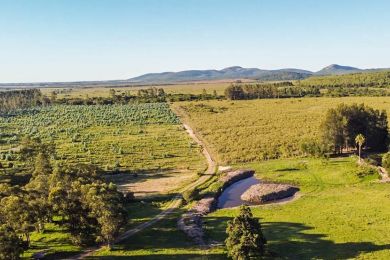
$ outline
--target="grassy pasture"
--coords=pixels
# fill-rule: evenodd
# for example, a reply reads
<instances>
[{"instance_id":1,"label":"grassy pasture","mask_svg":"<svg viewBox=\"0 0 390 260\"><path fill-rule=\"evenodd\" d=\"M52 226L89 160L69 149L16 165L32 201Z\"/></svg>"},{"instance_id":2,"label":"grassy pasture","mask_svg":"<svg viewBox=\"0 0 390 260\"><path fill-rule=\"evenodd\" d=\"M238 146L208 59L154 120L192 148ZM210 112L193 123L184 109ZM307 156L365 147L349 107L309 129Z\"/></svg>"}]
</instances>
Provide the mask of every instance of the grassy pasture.
<instances>
[{"instance_id":1,"label":"grassy pasture","mask_svg":"<svg viewBox=\"0 0 390 260\"><path fill-rule=\"evenodd\" d=\"M356 158L340 158L327 161L316 159L306 160L307 169L300 169L296 166L300 163L299 159L281 160L273 160L262 163L245 164L244 166L254 168L258 178L297 184L301 189L302 196L296 200L282 205L252 206L253 215L260 218L268 244L269 249L284 259L348 259L352 258L371 259L388 259L390 255L389 235L390 223L390 191L388 185L378 183L373 176L367 179L361 179L357 177ZM238 209L225 209L214 212L205 218L209 239L222 242L225 238L226 221L238 214Z\"/></svg>"},{"instance_id":2,"label":"grassy pasture","mask_svg":"<svg viewBox=\"0 0 390 260\"><path fill-rule=\"evenodd\" d=\"M211 151L220 163L231 163L260 161L266 159L301 156L300 145L303 141L319 137L319 128L322 120L327 110L343 102L348 104L357 103L363 103L377 109L384 109L390 112L390 97L347 97L345 98L313 98L291 99L272 99L241 101L219 101L183 102L171 104L174 108L183 111L193 127L200 134L209 147Z\"/></svg>"},{"instance_id":3,"label":"grassy pasture","mask_svg":"<svg viewBox=\"0 0 390 260\"><path fill-rule=\"evenodd\" d=\"M93 258L100 259L148 259L152 260L165 259L174 259L178 260L185 259L226 259L223 249L219 248L203 249L193 244L191 240L188 239L184 233L177 229L177 220L183 212L183 209L178 209L171 214L168 218L163 221L161 221L130 238L114 246L114 248L110 251L103 249L95 253Z\"/></svg>"}]
</instances>

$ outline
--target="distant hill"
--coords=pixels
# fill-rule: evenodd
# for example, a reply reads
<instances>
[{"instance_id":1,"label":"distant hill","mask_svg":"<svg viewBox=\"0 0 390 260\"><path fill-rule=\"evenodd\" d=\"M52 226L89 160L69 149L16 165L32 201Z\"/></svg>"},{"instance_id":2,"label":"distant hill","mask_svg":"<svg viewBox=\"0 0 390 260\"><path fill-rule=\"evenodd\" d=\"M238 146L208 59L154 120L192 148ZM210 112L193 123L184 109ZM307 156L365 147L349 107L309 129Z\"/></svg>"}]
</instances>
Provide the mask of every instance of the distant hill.
<instances>
[{"instance_id":1,"label":"distant hill","mask_svg":"<svg viewBox=\"0 0 390 260\"><path fill-rule=\"evenodd\" d=\"M369 69L365 70L353 67L340 65L336 64L332 64L316 72L305 70L290 68L275 70L264 70L256 68L245 68L238 66L229 67L221 70L190 70L175 72L151 73L128 79L127 81L136 84L167 83L189 82L194 81L228 80L229 79L248 79L264 81L292 80L305 79L312 76L335 75L339 75L363 72L372 72L386 69Z\"/></svg>"},{"instance_id":2,"label":"distant hill","mask_svg":"<svg viewBox=\"0 0 390 260\"><path fill-rule=\"evenodd\" d=\"M309 71L294 69L268 70L264 70L256 68L243 68L238 66L234 66L219 70L190 70L175 72L151 73L128 79L129 82L138 83L168 83L195 81L217 80L232 79L243 79L266 80L286 80L303 79L312 75L313 73Z\"/></svg>"},{"instance_id":3,"label":"distant hill","mask_svg":"<svg viewBox=\"0 0 390 260\"><path fill-rule=\"evenodd\" d=\"M342 66L337 64L333 64L326 67L315 73L315 75L340 75L345 74L362 72L364 70L362 70L358 68L347 66Z\"/></svg>"},{"instance_id":4,"label":"distant hill","mask_svg":"<svg viewBox=\"0 0 390 260\"><path fill-rule=\"evenodd\" d=\"M70 87L88 87L92 86L99 87L106 87L158 84L175 84L183 82L205 81L224 80L235 80L244 79L264 81L275 81L302 80L314 76L341 75L355 73L362 73L382 71L387 69L376 68L374 69L363 69L335 64L332 64L316 72L293 68L289 68L274 70L266 70L255 68L245 68L238 66L227 67L221 70L190 70L175 72L149 73L133 78L122 80L92 81L64 82L49 82L27 83L0 83L0 88L21 88Z\"/></svg>"}]
</instances>

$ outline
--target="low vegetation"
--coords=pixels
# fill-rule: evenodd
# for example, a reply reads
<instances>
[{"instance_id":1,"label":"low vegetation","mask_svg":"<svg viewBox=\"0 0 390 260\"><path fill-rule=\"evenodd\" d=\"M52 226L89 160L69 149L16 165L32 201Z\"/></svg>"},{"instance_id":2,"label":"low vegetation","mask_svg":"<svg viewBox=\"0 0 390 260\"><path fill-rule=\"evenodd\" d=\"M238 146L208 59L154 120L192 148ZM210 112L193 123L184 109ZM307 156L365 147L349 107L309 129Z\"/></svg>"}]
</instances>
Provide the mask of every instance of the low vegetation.
<instances>
[{"instance_id":1,"label":"low vegetation","mask_svg":"<svg viewBox=\"0 0 390 260\"><path fill-rule=\"evenodd\" d=\"M370 259L387 259L390 255L390 248L388 244L389 234L382 231L390 228L389 216L390 208L388 186L378 183L378 173L364 177L359 174L366 169L356 164L357 158L317 159L305 159L307 169L299 169L295 166L300 163L302 159L273 160L261 163L252 163L243 165L255 169L258 178L270 181L294 184L300 187L300 198L285 204L280 204L251 207L253 217L261 219L262 232L267 239L267 249L277 257L284 259L349 259L353 258ZM227 221L239 215L239 209L222 209L208 215L204 220L208 236L211 241L224 241L227 237L226 233ZM227 253L227 248L221 247Z\"/></svg>"},{"instance_id":2,"label":"low vegetation","mask_svg":"<svg viewBox=\"0 0 390 260\"><path fill-rule=\"evenodd\" d=\"M187 116L195 130L199 133L206 142L211 151L221 164L258 161L276 158L282 158L304 156L308 154L323 153L320 147L316 147L322 136L321 125L326 116L327 111L334 108L343 103L347 105L364 103L368 107L373 107L372 113L376 114L377 122L381 124L381 130L384 126L384 121L379 117L384 116L382 110L390 111L390 101L387 97L377 98L346 97L348 98L314 98L267 100L229 101L207 101L195 103L186 102L172 104L176 108L182 110ZM355 138L358 132L351 132L350 147L356 147ZM378 139L366 136L367 142ZM366 129L358 129L364 131Z\"/></svg>"},{"instance_id":3,"label":"low vegetation","mask_svg":"<svg viewBox=\"0 0 390 260\"><path fill-rule=\"evenodd\" d=\"M214 259L230 257L240 259L268 256L286 258L389 258L390 252L387 242L390 238L382 231L388 229L388 190L378 180L377 164L390 169L389 155L372 154L358 165L356 157L332 158L328 156L357 150L366 157L365 151L386 152L388 143L388 128L387 113L390 109L390 103L387 97L371 97L325 98L321 96L387 96L389 71L378 73L320 77L291 82L255 83L236 82L225 90L225 97L221 94L226 85L210 90L196 86L193 92L180 92L172 86L129 89L106 89L98 95L87 96L87 91L74 96L73 90L52 90L42 93L38 90L1 92L0 99L2 105L0 123L0 258L7 256L16 259L25 251L24 257L50 250L49 257L64 257L81 251L87 246L102 243L108 246L93 254L104 257L148 257L153 259L210 257ZM300 187L300 198L285 205L276 205L248 208L219 210L206 217L207 241L226 242L226 246L218 246L203 250L193 245L177 228L177 219L192 202L208 195L219 194L224 184L217 175L209 178L205 183L183 193L184 207L176 210L164 220L117 244L111 245L120 232L147 221L162 211L171 198L169 194L195 178L204 168L199 146L191 141L182 127L179 118L170 110L170 106L180 112L205 142L219 164L231 164L235 167L255 168L258 178ZM133 195L144 191L142 202ZM110 181L122 184L118 187Z\"/></svg>"},{"instance_id":4,"label":"low vegetation","mask_svg":"<svg viewBox=\"0 0 390 260\"><path fill-rule=\"evenodd\" d=\"M52 143L56 149L56 156L52 155L52 160L68 164L86 163L94 165L109 173L132 172L150 172L161 173L173 169L186 172L190 169L196 172L204 167L204 163L201 158L197 144L193 143L182 128L178 118L170 110L167 104L151 104L100 106L49 106L18 110L13 116L5 117L0 117L1 141L0 162L3 166L5 174L9 174L23 171L23 164L19 151L23 136L29 136L40 139L45 143ZM12 167L8 166L12 163Z\"/></svg>"},{"instance_id":5,"label":"low vegetation","mask_svg":"<svg viewBox=\"0 0 390 260\"><path fill-rule=\"evenodd\" d=\"M344 88L386 88L390 87L390 71L379 71L381 72L361 73L357 73L341 75L334 75L324 76L310 77L304 80L299 81L298 85L306 87L331 88L331 89Z\"/></svg>"}]
</instances>

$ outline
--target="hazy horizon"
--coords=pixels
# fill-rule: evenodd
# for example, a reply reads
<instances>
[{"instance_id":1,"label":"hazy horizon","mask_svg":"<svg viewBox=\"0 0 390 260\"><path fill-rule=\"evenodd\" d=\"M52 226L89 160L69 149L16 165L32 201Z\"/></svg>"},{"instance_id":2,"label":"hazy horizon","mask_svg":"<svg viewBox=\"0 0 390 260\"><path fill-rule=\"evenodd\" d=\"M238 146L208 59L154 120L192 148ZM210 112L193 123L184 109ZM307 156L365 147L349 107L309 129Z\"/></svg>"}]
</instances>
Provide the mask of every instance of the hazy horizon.
<instances>
[{"instance_id":1,"label":"hazy horizon","mask_svg":"<svg viewBox=\"0 0 390 260\"><path fill-rule=\"evenodd\" d=\"M122 80L148 73L200 69L221 69L232 66L251 67L266 69L294 68L317 71L331 64L337 64L356 67L364 69L389 67L390 54L388 50L390 18L387 13L390 3L386 1L367 2L363 1L329 1L313 2L301 0L287 3L283 1L215 1L193 0L186 1L168 0L163 2L154 0L138 1L76 1L72 0L46 1L0 1L0 28L2 39L0 43L0 82L5 83Z\"/></svg>"}]
</instances>

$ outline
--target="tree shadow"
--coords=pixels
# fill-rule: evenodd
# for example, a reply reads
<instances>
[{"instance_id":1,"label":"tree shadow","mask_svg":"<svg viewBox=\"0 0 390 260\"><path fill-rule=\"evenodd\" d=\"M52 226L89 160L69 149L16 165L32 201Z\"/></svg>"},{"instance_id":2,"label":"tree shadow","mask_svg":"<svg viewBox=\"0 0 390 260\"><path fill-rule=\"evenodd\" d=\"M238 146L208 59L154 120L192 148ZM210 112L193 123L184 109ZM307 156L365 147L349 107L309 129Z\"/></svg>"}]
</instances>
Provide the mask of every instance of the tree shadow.
<instances>
[{"instance_id":1,"label":"tree shadow","mask_svg":"<svg viewBox=\"0 0 390 260\"><path fill-rule=\"evenodd\" d=\"M220 254L202 255L202 251L198 254L190 253L186 254L182 253L178 254L159 254L147 255L125 256L103 256L87 257L86 259L92 260L93 259L105 260L126 259L132 259L153 260L206 260L216 260L223 259L223 260L227 259L226 255L221 253Z\"/></svg>"},{"instance_id":2,"label":"tree shadow","mask_svg":"<svg viewBox=\"0 0 390 260\"><path fill-rule=\"evenodd\" d=\"M264 222L262 226L264 234L268 241L267 247L270 252L278 257L285 259L348 259L355 258L362 253L373 252L384 250L390 250L390 244L382 245L377 245L369 241L363 242L354 242L336 243L327 239L326 234L313 234L314 228L300 223L282 222ZM226 237L225 231L227 222L230 218L209 217L206 221L207 225L207 232L214 241L222 242Z\"/></svg>"},{"instance_id":3,"label":"tree shadow","mask_svg":"<svg viewBox=\"0 0 390 260\"><path fill-rule=\"evenodd\" d=\"M171 177L176 173L175 169L171 168L165 168L163 169L158 169L140 170L135 172L129 170L119 172L121 173L112 174L108 174L106 173L102 176L104 177L106 181L112 182L120 186L122 185L126 185L135 183L139 183L151 180L156 179Z\"/></svg>"},{"instance_id":4,"label":"tree shadow","mask_svg":"<svg viewBox=\"0 0 390 260\"><path fill-rule=\"evenodd\" d=\"M286 167L288 168L276 169L275 172L285 172L296 171L300 171L301 169L293 167Z\"/></svg>"}]
</instances>

